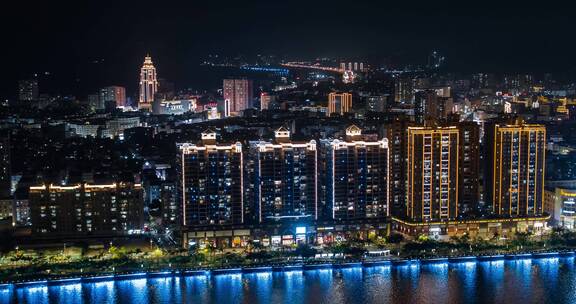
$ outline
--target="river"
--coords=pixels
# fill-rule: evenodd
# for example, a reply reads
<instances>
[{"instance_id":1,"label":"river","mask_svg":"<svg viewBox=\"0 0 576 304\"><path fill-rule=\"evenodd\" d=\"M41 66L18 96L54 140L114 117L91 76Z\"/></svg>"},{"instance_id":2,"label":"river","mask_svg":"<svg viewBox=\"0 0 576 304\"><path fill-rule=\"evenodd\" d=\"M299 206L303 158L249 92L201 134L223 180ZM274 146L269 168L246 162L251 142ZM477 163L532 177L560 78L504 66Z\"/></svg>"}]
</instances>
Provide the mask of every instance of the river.
<instances>
[{"instance_id":1,"label":"river","mask_svg":"<svg viewBox=\"0 0 576 304\"><path fill-rule=\"evenodd\" d=\"M490 261L476 261L457 263L448 262L395 266L355 267L339 269L301 270L296 271L168 277L66 284L50 286L6 287L0 289L0 303L29 303L33 304L56 303L132 303L136 304L155 303L287 303L291 304L304 303L479 303L576 303L576 270L574 257L557 257L552 258Z\"/></svg>"}]
</instances>

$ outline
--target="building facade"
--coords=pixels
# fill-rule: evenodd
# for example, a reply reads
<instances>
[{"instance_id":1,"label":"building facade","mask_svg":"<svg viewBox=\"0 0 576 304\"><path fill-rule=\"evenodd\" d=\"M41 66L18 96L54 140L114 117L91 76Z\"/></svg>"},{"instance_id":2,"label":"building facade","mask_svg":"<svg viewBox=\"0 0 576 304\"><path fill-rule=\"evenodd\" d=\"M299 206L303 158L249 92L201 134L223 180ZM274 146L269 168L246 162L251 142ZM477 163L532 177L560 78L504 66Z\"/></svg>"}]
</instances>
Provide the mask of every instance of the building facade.
<instances>
[{"instance_id":1,"label":"building facade","mask_svg":"<svg viewBox=\"0 0 576 304\"><path fill-rule=\"evenodd\" d=\"M240 112L252 107L253 95L253 84L252 80L244 79L223 79L223 94L224 102L226 110L224 112L229 114L224 116L239 115Z\"/></svg>"},{"instance_id":2,"label":"building facade","mask_svg":"<svg viewBox=\"0 0 576 304\"><path fill-rule=\"evenodd\" d=\"M102 105L101 109L102 108L106 108L107 103L113 104L115 108L116 107L121 107L126 106L126 92L124 87L118 86L110 86L100 89L99 101Z\"/></svg>"},{"instance_id":3,"label":"building facade","mask_svg":"<svg viewBox=\"0 0 576 304\"><path fill-rule=\"evenodd\" d=\"M250 143L249 160L250 169L249 184L254 186L251 195L251 201L256 210L257 222L299 221L307 221L319 219L317 182L318 172L318 158L315 140L307 142L291 142L290 137L290 132L283 127L275 131L275 142L256 141Z\"/></svg>"},{"instance_id":4,"label":"building facade","mask_svg":"<svg viewBox=\"0 0 576 304\"><path fill-rule=\"evenodd\" d=\"M382 219L390 216L389 156L388 139L384 138L378 141L365 141L361 133L361 129L354 125L346 128L346 140L321 140L322 176L322 181L321 185L326 218L336 221L375 219Z\"/></svg>"},{"instance_id":5,"label":"building facade","mask_svg":"<svg viewBox=\"0 0 576 304\"><path fill-rule=\"evenodd\" d=\"M33 234L41 236L66 235L98 235L127 234L143 230L144 216L143 195L141 185L132 183L94 184L83 183L67 186L46 185L30 187L29 200L30 214Z\"/></svg>"},{"instance_id":6,"label":"building facade","mask_svg":"<svg viewBox=\"0 0 576 304\"><path fill-rule=\"evenodd\" d=\"M260 96L260 110L266 110L270 109L271 105L271 103L275 102L276 98L276 96L274 95L270 95L270 94L266 92L262 92Z\"/></svg>"},{"instance_id":7,"label":"building facade","mask_svg":"<svg viewBox=\"0 0 576 304\"><path fill-rule=\"evenodd\" d=\"M179 159L179 199L182 205L182 218L184 227L213 226L220 226L244 223L243 164L243 152L241 143L227 144L216 144L216 133L212 131L207 131L202 134L202 142L198 144L184 143L179 145L180 154Z\"/></svg>"},{"instance_id":8,"label":"building facade","mask_svg":"<svg viewBox=\"0 0 576 304\"><path fill-rule=\"evenodd\" d=\"M414 100L414 82L412 78L404 77L399 77L395 79L394 85L394 89L395 97L394 99L396 103L405 104L413 104Z\"/></svg>"},{"instance_id":9,"label":"building facade","mask_svg":"<svg viewBox=\"0 0 576 304\"><path fill-rule=\"evenodd\" d=\"M435 90L423 90L415 93L414 103L414 110L415 122L419 124L423 124L428 119L435 116L431 116L432 114L429 109L432 107L434 107L437 101L437 96Z\"/></svg>"},{"instance_id":10,"label":"building facade","mask_svg":"<svg viewBox=\"0 0 576 304\"><path fill-rule=\"evenodd\" d=\"M141 69L139 87L140 87L140 91L138 107L139 109L150 110L156 93L158 90L158 85L156 69L154 65L150 56L146 56L143 65Z\"/></svg>"},{"instance_id":11,"label":"building facade","mask_svg":"<svg viewBox=\"0 0 576 304\"><path fill-rule=\"evenodd\" d=\"M407 204L405 217L415 222L444 221L454 219L458 216L459 180L459 147L460 133L458 128L454 126L447 127L431 126L423 127L408 127L407 184L406 198Z\"/></svg>"},{"instance_id":12,"label":"building facade","mask_svg":"<svg viewBox=\"0 0 576 304\"><path fill-rule=\"evenodd\" d=\"M572 187L554 187L554 188L545 190L544 206L544 211L551 216L550 222L554 225L560 226L572 230L576 228L576 189Z\"/></svg>"},{"instance_id":13,"label":"building facade","mask_svg":"<svg viewBox=\"0 0 576 304\"><path fill-rule=\"evenodd\" d=\"M195 112L197 108L197 99L183 99L181 100L155 100L153 103L152 112L156 115L179 115L190 112Z\"/></svg>"},{"instance_id":14,"label":"building facade","mask_svg":"<svg viewBox=\"0 0 576 304\"><path fill-rule=\"evenodd\" d=\"M352 94L348 93L333 93L335 92L329 94L328 99L328 114L329 116L335 113L343 116L345 112L346 113L350 112L352 108Z\"/></svg>"},{"instance_id":15,"label":"building facade","mask_svg":"<svg viewBox=\"0 0 576 304\"><path fill-rule=\"evenodd\" d=\"M473 216L477 216L480 212L479 207L480 189L479 191L480 179L480 130L479 125L475 122L459 122L457 125L460 131L460 136L459 143L460 147L459 160L460 164L459 183L460 188L458 201L459 205L459 214Z\"/></svg>"},{"instance_id":16,"label":"building facade","mask_svg":"<svg viewBox=\"0 0 576 304\"><path fill-rule=\"evenodd\" d=\"M366 97L366 109L367 111L376 112L385 112L387 108L387 101L389 97L388 95L379 95L377 96L370 96Z\"/></svg>"},{"instance_id":17,"label":"building facade","mask_svg":"<svg viewBox=\"0 0 576 304\"><path fill-rule=\"evenodd\" d=\"M453 100L450 96L440 96L438 92L442 92L442 88L438 90L427 90L419 91L414 94L414 109L415 121L420 124L423 124L427 119L443 120L447 119L452 114Z\"/></svg>"},{"instance_id":18,"label":"building facade","mask_svg":"<svg viewBox=\"0 0 576 304\"><path fill-rule=\"evenodd\" d=\"M406 119L396 119L385 126L386 137L388 140L390 152L390 182L390 202L392 210L391 211L394 216L405 216L406 205L407 157L407 141L408 137L407 133L408 127L415 125Z\"/></svg>"},{"instance_id":19,"label":"building facade","mask_svg":"<svg viewBox=\"0 0 576 304\"><path fill-rule=\"evenodd\" d=\"M517 121L513 124L498 124L494 127L492 179L492 207L495 214L499 216L521 217L530 216L538 216L543 214L545 163L546 128L542 125L525 124L521 121Z\"/></svg>"}]
</instances>

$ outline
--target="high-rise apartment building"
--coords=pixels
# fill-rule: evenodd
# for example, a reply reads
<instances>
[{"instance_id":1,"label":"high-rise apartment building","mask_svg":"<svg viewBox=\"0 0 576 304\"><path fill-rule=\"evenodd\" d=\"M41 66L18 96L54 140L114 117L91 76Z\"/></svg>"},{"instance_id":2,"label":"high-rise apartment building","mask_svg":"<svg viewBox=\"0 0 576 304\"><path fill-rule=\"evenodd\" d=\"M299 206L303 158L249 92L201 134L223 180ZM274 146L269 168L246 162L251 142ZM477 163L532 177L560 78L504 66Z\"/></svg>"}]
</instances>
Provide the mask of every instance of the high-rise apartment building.
<instances>
[{"instance_id":1,"label":"high-rise apartment building","mask_svg":"<svg viewBox=\"0 0 576 304\"><path fill-rule=\"evenodd\" d=\"M258 141L250 142L250 147L248 164L249 168L249 184L251 189L249 197L254 208L258 222L271 222L297 220L315 220L319 217L317 179L318 175L318 159L316 143L313 139L308 142L291 142L290 133L285 127L275 130L275 142Z\"/></svg>"},{"instance_id":2,"label":"high-rise apartment building","mask_svg":"<svg viewBox=\"0 0 576 304\"><path fill-rule=\"evenodd\" d=\"M382 112L386 111L387 105L388 95L373 95L375 96L370 96L366 97L366 110L372 112Z\"/></svg>"},{"instance_id":3,"label":"high-rise apartment building","mask_svg":"<svg viewBox=\"0 0 576 304\"><path fill-rule=\"evenodd\" d=\"M394 97L395 102L403 104L412 104L414 101L414 82L412 78L404 77L399 77L395 79L394 85L395 99Z\"/></svg>"},{"instance_id":4,"label":"high-rise apartment building","mask_svg":"<svg viewBox=\"0 0 576 304\"><path fill-rule=\"evenodd\" d=\"M390 195L391 213L395 216L404 216L406 207L407 157L407 144L408 134L407 136L408 127L414 126L414 123L409 121L404 117L400 117L386 125L386 137L388 141L390 152L390 179L389 183L390 187Z\"/></svg>"},{"instance_id":5,"label":"high-rise apartment building","mask_svg":"<svg viewBox=\"0 0 576 304\"><path fill-rule=\"evenodd\" d=\"M139 87L140 85L140 93L138 107L139 109L150 110L152 106L156 92L158 91L158 83L157 78L156 69L153 64L151 57L148 54L145 58L143 65L141 69Z\"/></svg>"},{"instance_id":6,"label":"high-rise apartment building","mask_svg":"<svg viewBox=\"0 0 576 304\"><path fill-rule=\"evenodd\" d=\"M415 122L419 124L424 124L425 121L430 118L434 118L431 113L430 108L435 106L437 101L437 93L433 90L423 90L415 93L414 112L415 118Z\"/></svg>"},{"instance_id":7,"label":"high-rise apartment building","mask_svg":"<svg viewBox=\"0 0 576 304\"><path fill-rule=\"evenodd\" d=\"M493 157L491 187L493 212L497 215L514 217L537 216L543 214L545 164L546 130L545 125L527 124L520 120L510 124L495 124L493 138L491 144Z\"/></svg>"},{"instance_id":8,"label":"high-rise apartment building","mask_svg":"<svg viewBox=\"0 0 576 304\"><path fill-rule=\"evenodd\" d=\"M442 221L455 219L459 215L458 197L459 184L460 178L459 160L460 132L456 126L443 127L435 126L427 126L423 127L408 127L407 165L406 218L418 222Z\"/></svg>"},{"instance_id":9,"label":"high-rise apartment building","mask_svg":"<svg viewBox=\"0 0 576 304\"><path fill-rule=\"evenodd\" d=\"M328 97L328 114L329 116L334 113L341 115L345 113L350 112L352 108L352 94L348 93L337 93L331 92Z\"/></svg>"},{"instance_id":10,"label":"high-rise apartment building","mask_svg":"<svg viewBox=\"0 0 576 304\"><path fill-rule=\"evenodd\" d=\"M480 194L479 189L480 179L479 181L480 169L480 130L479 125L475 122L459 122L457 125L460 131L460 137L459 141L460 147L459 158L460 163L459 184L460 188L459 192L459 214L466 215L478 214L478 206Z\"/></svg>"},{"instance_id":11,"label":"high-rise apartment building","mask_svg":"<svg viewBox=\"0 0 576 304\"><path fill-rule=\"evenodd\" d=\"M67 186L46 185L30 187L29 202L33 234L42 235L95 235L126 234L132 231L143 229L143 214L144 210L141 185L132 183L92 184L83 183Z\"/></svg>"},{"instance_id":12,"label":"high-rise apartment building","mask_svg":"<svg viewBox=\"0 0 576 304\"><path fill-rule=\"evenodd\" d=\"M321 146L322 182L321 180L322 205L326 207L325 214L327 218L337 221L373 219L384 218L390 215L389 168L389 153L388 140L385 138L378 141L369 141L364 139L359 128L353 125L346 129L346 140L321 140Z\"/></svg>"},{"instance_id":13,"label":"high-rise apartment building","mask_svg":"<svg viewBox=\"0 0 576 304\"><path fill-rule=\"evenodd\" d=\"M240 112L252 107L253 95L253 84L252 80L244 79L223 79L223 96L225 103L229 105L229 111L230 115L239 115Z\"/></svg>"},{"instance_id":14,"label":"high-rise apartment building","mask_svg":"<svg viewBox=\"0 0 576 304\"><path fill-rule=\"evenodd\" d=\"M233 144L216 144L216 132L208 130L202 133L202 140L199 144L184 143L179 145L180 154L178 158L179 164L179 199L182 205L182 213L183 225L187 227L200 226L220 226L244 223L243 160L242 144L238 142Z\"/></svg>"},{"instance_id":15,"label":"high-rise apartment building","mask_svg":"<svg viewBox=\"0 0 576 304\"><path fill-rule=\"evenodd\" d=\"M165 181L160 184L160 206L162 214L162 224L166 226L171 225L179 226L181 223L180 219L181 217L181 206L178 202L177 195L177 187L174 182L169 181Z\"/></svg>"},{"instance_id":16,"label":"high-rise apartment building","mask_svg":"<svg viewBox=\"0 0 576 304\"><path fill-rule=\"evenodd\" d=\"M268 94L270 93L262 92L260 98L260 110L266 110L270 109L271 103L275 101L277 96L273 95Z\"/></svg>"},{"instance_id":17,"label":"high-rise apartment building","mask_svg":"<svg viewBox=\"0 0 576 304\"><path fill-rule=\"evenodd\" d=\"M452 115L453 99L450 97L438 96L437 90L423 90L415 93L414 102L415 121L420 124L423 124L427 119L442 120L446 120L451 113Z\"/></svg>"},{"instance_id":18,"label":"high-rise apartment building","mask_svg":"<svg viewBox=\"0 0 576 304\"><path fill-rule=\"evenodd\" d=\"M105 108L107 103L113 103L115 107L121 107L126 105L126 95L125 88L120 86L111 86L100 89L99 100Z\"/></svg>"},{"instance_id":19,"label":"high-rise apartment building","mask_svg":"<svg viewBox=\"0 0 576 304\"><path fill-rule=\"evenodd\" d=\"M23 80L19 81L19 89L18 93L20 102L21 101L31 101L38 100L39 95L38 80L36 79L25 79L27 80Z\"/></svg>"}]
</instances>

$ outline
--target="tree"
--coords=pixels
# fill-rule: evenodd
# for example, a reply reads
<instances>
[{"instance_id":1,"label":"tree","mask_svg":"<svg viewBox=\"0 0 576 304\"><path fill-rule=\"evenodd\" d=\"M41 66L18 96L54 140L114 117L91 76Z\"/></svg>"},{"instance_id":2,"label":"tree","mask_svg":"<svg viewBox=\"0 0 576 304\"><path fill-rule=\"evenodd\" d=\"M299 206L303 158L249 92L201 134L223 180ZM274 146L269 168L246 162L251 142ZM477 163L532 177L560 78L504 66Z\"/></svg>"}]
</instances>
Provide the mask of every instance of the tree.
<instances>
[{"instance_id":1,"label":"tree","mask_svg":"<svg viewBox=\"0 0 576 304\"><path fill-rule=\"evenodd\" d=\"M379 236L373 237L370 241L372 244L379 248L384 248L386 245L386 238Z\"/></svg>"},{"instance_id":2,"label":"tree","mask_svg":"<svg viewBox=\"0 0 576 304\"><path fill-rule=\"evenodd\" d=\"M403 240L404 242L404 237L402 234L398 233L393 233L389 235L387 239L388 243L397 244L402 242Z\"/></svg>"},{"instance_id":3,"label":"tree","mask_svg":"<svg viewBox=\"0 0 576 304\"><path fill-rule=\"evenodd\" d=\"M164 252L159 248L157 248L151 252L151 257L155 259L159 259L163 257L164 256Z\"/></svg>"},{"instance_id":4,"label":"tree","mask_svg":"<svg viewBox=\"0 0 576 304\"><path fill-rule=\"evenodd\" d=\"M169 258L169 262L173 264L180 265L184 265L189 263L192 261L192 257L190 256L184 256L178 255L180 256L174 256Z\"/></svg>"},{"instance_id":5,"label":"tree","mask_svg":"<svg viewBox=\"0 0 576 304\"><path fill-rule=\"evenodd\" d=\"M112 259L121 259L126 257L127 253L127 251L125 247L121 247L119 248L115 246L111 246L108 251L108 252L111 256Z\"/></svg>"},{"instance_id":6,"label":"tree","mask_svg":"<svg viewBox=\"0 0 576 304\"><path fill-rule=\"evenodd\" d=\"M500 235L496 230L493 234L492 240L495 241L499 240Z\"/></svg>"},{"instance_id":7,"label":"tree","mask_svg":"<svg viewBox=\"0 0 576 304\"><path fill-rule=\"evenodd\" d=\"M305 258L314 256L317 252L317 250L306 244L299 244L295 250L295 254L297 255Z\"/></svg>"},{"instance_id":8,"label":"tree","mask_svg":"<svg viewBox=\"0 0 576 304\"><path fill-rule=\"evenodd\" d=\"M338 243L334 243L329 247L329 251L334 254L343 253L350 247L348 244L341 242L336 242Z\"/></svg>"},{"instance_id":9,"label":"tree","mask_svg":"<svg viewBox=\"0 0 576 304\"><path fill-rule=\"evenodd\" d=\"M512 241L512 245L515 246L523 246L521 247L529 246L531 243L530 239L531 233L529 232L516 232L514 240Z\"/></svg>"},{"instance_id":10,"label":"tree","mask_svg":"<svg viewBox=\"0 0 576 304\"><path fill-rule=\"evenodd\" d=\"M421 233L418 237L418 241L421 242L425 242L429 240L429 239L428 235L422 234Z\"/></svg>"}]
</instances>

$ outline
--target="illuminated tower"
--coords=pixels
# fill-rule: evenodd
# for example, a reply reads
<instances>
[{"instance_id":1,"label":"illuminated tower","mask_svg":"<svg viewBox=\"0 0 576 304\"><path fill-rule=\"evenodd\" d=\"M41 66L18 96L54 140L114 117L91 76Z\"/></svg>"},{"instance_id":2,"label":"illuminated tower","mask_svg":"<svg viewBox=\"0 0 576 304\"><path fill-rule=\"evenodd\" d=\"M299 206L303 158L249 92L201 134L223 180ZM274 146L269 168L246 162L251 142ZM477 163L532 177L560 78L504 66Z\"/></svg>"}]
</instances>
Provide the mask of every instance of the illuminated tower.
<instances>
[{"instance_id":1,"label":"illuminated tower","mask_svg":"<svg viewBox=\"0 0 576 304\"><path fill-rule=\"evenodd\" d=\"M352 107L352 94L348 93L330 93L328 103L328 115L331 115L333 113L337 113L341 115L350 111Z\"/></svg>"},{"instance_id":2,"label":"illuminated tower","mask_svg":"<svg viewBox=\"0 0 576 304\"><path fill-rule=\"evenodd\" d=\"M316 220L318 216L318 198L317 181L318 173L317 166L318 162L317 157L316 141L312 140L307 142L294 142L290 140L290 132L283 127L275 130L275 142L256 141L250 142L250 148L248 164L250 168L250 185L254 185L251 197L257 209L257 222L301 220Z\"/></svg>"},{"instance_id":3,"label":"illuminated tower","mask_svg":"<svg viewBox=\"0 0 576 304\"><path fill-rule=\"evenodd\" d=\"M243 180L243 161L242 144L238 142L231 144L217 144L216 139L216 133L210 130L202 133L202 142L197 144L187 143L179 144L179 178L180 186L179 191L182 208L183 225L187 227L216 226L239 224L244 223Z\"/></svg>"},{"instance_id":4,"label":"illuminated tower","mask_svg":"<svg viewBox=\"0 0 576 304\"><path fill-rule=\"evenodd\" d=\"M153 64L151 57L147 55L141 69L140 80L140 94L138 106L140 110L141 109L150 110L152 103L154 99L154 96L158 89L158 84L156 72L156 69Z\"/></svg>"},{"instance_id":5,"label":"illuminated tower","mask_svg":"<svg viewBox=\"0 0 576 304\"><path fill-rule=\"evenodd\" d=\"M497 124L494 128L493 150L492 187L492 201L494 214L514 217L531 216L537 216L543 214L544 178L546 130L545 125L525 124L521 121L517 121L513 124Z\"/></svg>"},{"instance_id":6,"label":"illuminated tower","mask_svg":"<svg viewBox=\"0 0 576 304\"><path fill-rule=\"evenodd\" d=\"M326 217L338 221L374 219L381 219L390 215L389 170L389 154L388 139L384 138L380 140L366 140L361 133L361 129L353 125L346 129L346 140L328 139L321 140L320 150L321 162L321 190L322 204L326 209Z\"/></svg>"},{"instance_id":7,"label":"illuminated tower","mask_svg":"<svg viewBox=\"0 0 576 304\"><path fill-rule=\"evenodd\" d=\"M441 221L454 219L458 216L459 162L459 146L460 136L459 129L455 126L444 127L432 126L424 127L408 127L407 164L407 200L406 217L417 222Z\"/></svg>"},{"instance_id":8,"label":"illuminated tower","mask_svg":"<svg viewBox=\"0 0 576 304\"><path fill-rule=\"evenodd\" d=\"M229 102L230 106L230 115L234 116L239 115L240 112L252 107L253 91L253 84L252 80L244 79L223 79L223 94L224 100Z\"/></svg>"}]
</instances>

